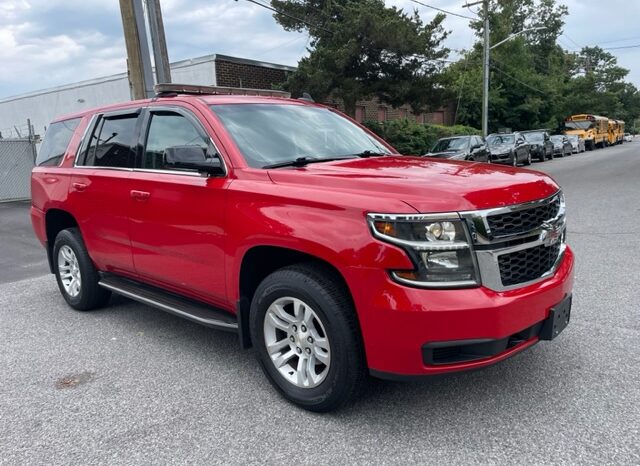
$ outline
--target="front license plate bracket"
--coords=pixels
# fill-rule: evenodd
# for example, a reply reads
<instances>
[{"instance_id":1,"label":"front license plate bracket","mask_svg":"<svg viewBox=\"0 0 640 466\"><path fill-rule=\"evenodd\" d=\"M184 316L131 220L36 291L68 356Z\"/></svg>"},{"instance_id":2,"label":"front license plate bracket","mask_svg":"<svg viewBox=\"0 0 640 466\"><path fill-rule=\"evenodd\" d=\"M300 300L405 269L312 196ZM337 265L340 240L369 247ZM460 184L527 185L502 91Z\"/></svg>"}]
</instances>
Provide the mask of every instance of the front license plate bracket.
<instances>
[{"instance_id":1,"label":"front license plate bracket","mask_svg":"<svg viewBox=\"0 0 640 466\"><path fill-rule=\"evenodd\" d=\"M567 326L570 320L572 300L572 296L570 295L551 309L549 317L543 322L543 325L539 335L539 340L552 340L560 334Z\"/></svg>"}]
</instances>

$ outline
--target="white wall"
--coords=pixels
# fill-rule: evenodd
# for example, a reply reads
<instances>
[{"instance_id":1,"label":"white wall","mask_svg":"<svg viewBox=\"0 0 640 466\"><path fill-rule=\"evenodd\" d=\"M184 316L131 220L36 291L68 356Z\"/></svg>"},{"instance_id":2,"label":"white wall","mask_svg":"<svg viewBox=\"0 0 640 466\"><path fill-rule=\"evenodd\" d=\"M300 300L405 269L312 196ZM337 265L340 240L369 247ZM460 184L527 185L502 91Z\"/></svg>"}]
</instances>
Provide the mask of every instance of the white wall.
<instances>
[{"instance_id":1,"label":"white wall","mask_svg":"<svg viewBox=\"0 0 640 466\"><path fill-rule=\"evenodd\" d=\"M39 91L0 100L0 130L5 138L18 136L11 130L15 125L26 136L26 120L30 119L36 134L44 136L45 129L51 121L59 116L91 108L130 100L130 93L128 81L126 74L115 75ZM172 81L177 83L192 84L215 85L215 55L181 61L171 64L172 76Z\"/></svg>"}]
</instances>

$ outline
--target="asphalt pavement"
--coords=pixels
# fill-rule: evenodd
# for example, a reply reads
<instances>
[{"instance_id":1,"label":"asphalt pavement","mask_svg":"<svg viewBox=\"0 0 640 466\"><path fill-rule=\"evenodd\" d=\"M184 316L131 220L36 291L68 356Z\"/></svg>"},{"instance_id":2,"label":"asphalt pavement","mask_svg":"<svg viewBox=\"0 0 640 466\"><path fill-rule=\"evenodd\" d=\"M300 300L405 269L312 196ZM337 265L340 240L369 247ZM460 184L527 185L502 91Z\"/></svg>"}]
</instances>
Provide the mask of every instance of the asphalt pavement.
<instances>
[{"instance_id":1,"label":"asphalt pavement","mask_svg":"<svg viewBox=\"0 0 640 466\"><path fill-rule=\"evenodd\" d=\"M29 211L30 201L20 201L18 202L6 202L0 203L0 284L22 280L26 278L44 275L48 272L48 268L46 256L44 249L34 235L31 223Z\"/></svg>"},{"instance_id":2,"label":"asphalt pavement","mask_svg":"<svg viewBox=\"0 0 640 466\"><path fill-rule=\"evenodd\" d=\"M569 241L578 256L572 322L556 340L539 344L516 357L485 370L417 383L372 382L361 401L337 413L321 415L302 411L282 400L264 379L250 351L240 351L234 335L211 330L121 298L105 309L83 314L67 308L51 274L0 285L0 464L278 464L545 464L640 464L640 151L639 142L533 165L553 176L564 188L568 205Z\"/></svg>"}]
</instances>

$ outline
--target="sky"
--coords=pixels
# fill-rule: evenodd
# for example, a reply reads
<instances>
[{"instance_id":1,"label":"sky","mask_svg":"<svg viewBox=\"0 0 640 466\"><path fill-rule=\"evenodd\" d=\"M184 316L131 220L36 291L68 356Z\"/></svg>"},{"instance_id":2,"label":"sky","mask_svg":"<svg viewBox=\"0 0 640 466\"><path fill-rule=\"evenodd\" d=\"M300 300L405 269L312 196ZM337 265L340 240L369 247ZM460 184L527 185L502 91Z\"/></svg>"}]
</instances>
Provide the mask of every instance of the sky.
<instances>
[{"instance_id":1,"label":"sky","mask_svg":"<svg viewBox=\"0 0 640 466\"><path fill-rule=\"evenodd\" d=\"M126 55L118 0L0 0L0 98L126 71ZM284 31L274 20L270 11L244 0L161 0L170 60L174 61L217 53L295 66L299 59L306 54L307 38L305 34ZM574 51L585 45L600 45L604 47L622 47L640 44L640 31L636 28L640 15L640 0L563 0L569 9L563 34L558 41L565 49ZM451 33L445 45L453 50L469 48L475 39L466 19L448 15L444 25ZM640 88L640 47L608 50L617 57L620 65L631 70L627 79ZM409 11L417 8L423 20L429 21L437 12L408 0L386 0L387 5L395 5ZM465 0L421 0L427 4L465 15L472 14L462 6Z\"/></svg>"}]
</instances>

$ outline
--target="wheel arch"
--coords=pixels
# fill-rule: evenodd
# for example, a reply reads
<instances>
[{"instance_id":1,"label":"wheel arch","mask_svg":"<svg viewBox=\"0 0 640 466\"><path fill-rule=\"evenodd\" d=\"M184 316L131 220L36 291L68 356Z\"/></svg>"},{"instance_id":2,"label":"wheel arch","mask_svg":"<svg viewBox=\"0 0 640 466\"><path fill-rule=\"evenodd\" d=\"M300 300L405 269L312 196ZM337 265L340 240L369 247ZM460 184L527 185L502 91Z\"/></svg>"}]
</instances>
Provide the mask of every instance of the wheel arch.
<instances>
[{"instance_id":1,"label":"wheel arch","mask_svg":"<svg viewBox=\"0 0 640 466\"><path fill-rule=\"evenodd\" d=\"M277 270L287 266L303 263L312 263L323 267L342 283L353 304L353 297L343 273L334 265L325 259L299 250L281 246L265 245L253 246L246 251L242 257L240 265L237 285L238 299L236 306L240 340L240 344L244 348L252 347L249 329L249 314L252 299L259 284L270 274Z\"/></svg>"},{"instance_id":2,"label":"wheel arch","mask_svg":"<svg viewBox=\"0 0 640 466\"><path fill-rule=\"evenodd\" d=\"M52 208L46 211L45 216L45 224L47 243L47 256L49 265L50 273L54 273L52 252L55 240L60 231L70 228L78 227L78 223L74 216L64 209Z\"/></svg>"}]
</instances>

